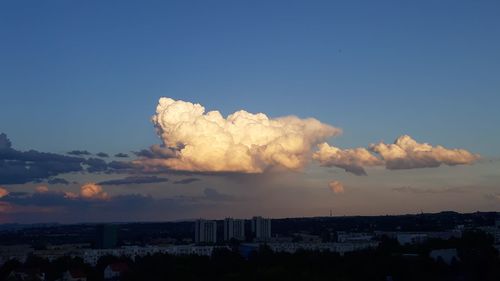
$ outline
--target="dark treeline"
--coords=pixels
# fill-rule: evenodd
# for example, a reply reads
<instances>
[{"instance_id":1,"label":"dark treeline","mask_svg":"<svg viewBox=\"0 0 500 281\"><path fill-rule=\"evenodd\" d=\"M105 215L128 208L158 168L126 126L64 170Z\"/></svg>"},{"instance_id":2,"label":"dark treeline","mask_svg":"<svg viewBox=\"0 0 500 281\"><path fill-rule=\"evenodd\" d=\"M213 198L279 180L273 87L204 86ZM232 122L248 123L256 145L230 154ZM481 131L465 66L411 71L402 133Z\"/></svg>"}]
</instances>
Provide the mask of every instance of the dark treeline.
<instances>
[{"instance_id":1,"label":"dark treeline","mask_svg":"<svg viewBox=\"0 0 500 281\"><path fill-rule=\"evenodd\" d=\"M62 273L71 268L77 268L84 271L89 280L103 280L103 271L107 265L116 262L127 263L129 270L119 279L124 280L249 280L297 280L476 280L481 281L500 280L500 261L498 253L492 246L492 237L480 232L466 232L462 238L446 240L431 240L424 244L416 246L401 246L394 239L384 238L377 249L346 254L342 256L336 253L324 252L300 251L294 254L274 253L264 246L245 259L236 251L222 250L216 251L212 257L192 256L175 256L160 254L137 258L133 261L127 258L109 257L102 257L94 268L86 264L79 258L61 258L53 262L30 256L24 265L14 261L7 262L0 270L0 280L8 280L9 273L16 268L37 268L46 273L46 280L55 280L61 277ZM459 258L448 265L441 261L433 261L428 254L431 249L457 248Z\"/></svg>"}]
</instances>

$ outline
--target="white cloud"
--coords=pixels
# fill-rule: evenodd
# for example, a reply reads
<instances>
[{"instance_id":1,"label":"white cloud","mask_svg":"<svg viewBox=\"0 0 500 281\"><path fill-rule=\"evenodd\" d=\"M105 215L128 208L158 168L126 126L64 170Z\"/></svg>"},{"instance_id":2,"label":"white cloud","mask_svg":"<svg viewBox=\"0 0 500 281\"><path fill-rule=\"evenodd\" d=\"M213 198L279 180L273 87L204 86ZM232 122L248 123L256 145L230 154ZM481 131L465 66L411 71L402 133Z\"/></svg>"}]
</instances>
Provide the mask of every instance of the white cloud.
<instances>
[{"instance_id":1,"label":"white cloud","mask_svg":"<svg viewBox=\"0 0 500 281\"><path fill-rule=\"evenodd\" d=\"M154 152L161 152L163 157L154 159L144 158L135 162L146 168L153 169L158 166L175 170L205 172L225 172L260 173L271 168L282 168L294 170L302 168L309 160L311 155L311 148L330 137L341 133L340 129L324 124L313 118L302 119L295 116L289 116L277 118L270 118L262 113L255 114L240 110L224 118L218 111L205 112L205 108L199 104L165 98L161 98L152 120L164 144L164 148L153 147Z\"/></svg>"},{"instance_id":2,"label":"white cloud","mask_svg":"<svg viewBox=\"0 0 500 281\"><path fill-rule=\"evenodd\" d=\"M479 159L479 155L470 153L469 151L462 149L448 149L442 146L433 146L427 143L419 143L406 134L396 139L395 144L389 144L381 143L370 146L370 149L381 156L381 157L385 162L386 169L409 169L416 168L437 167L443 164L451 166L458 165L471 164Z\"/></svg>"},{"instance_id":3,"label":"white cloud","mask_svg":"<svg viewBox=\"0 0 500 281\"><path fill-rule=\"evenodd\" d=\"M364 148L346 149L340 149L324 143L318 146L319 150L313 154L313 158L318 161L320 165L329 167L333 166L342 168L349 172L359 175L366 174L363 167L384 165L388 169L392 170L399 169L407 169L420 168L437 167L443 164L451 166L458 165L471 164L479 159L479 155L471 153L463 149L448 149L442 146L433 146L427 143L419 143L406 134L396 139L395 144L386 144L382 142L370 145L369 149Z\"/></svg>"},{"instance_id":4,"label":"white cloud","mask_svg":"<svg viewBox=\"0 0 500 281\"><path fill-rule=\"evenodd\" d=\"M319 161L321 165L329 167L333 166L341 168L357 175L367 175L363 167L366 166L371 166L380 165L384 163L365 148L345 149L344 150L327 144L328 143L323 143L317 146L320 149L313 154L313 159Z\"/></svg>"}]
</instances>

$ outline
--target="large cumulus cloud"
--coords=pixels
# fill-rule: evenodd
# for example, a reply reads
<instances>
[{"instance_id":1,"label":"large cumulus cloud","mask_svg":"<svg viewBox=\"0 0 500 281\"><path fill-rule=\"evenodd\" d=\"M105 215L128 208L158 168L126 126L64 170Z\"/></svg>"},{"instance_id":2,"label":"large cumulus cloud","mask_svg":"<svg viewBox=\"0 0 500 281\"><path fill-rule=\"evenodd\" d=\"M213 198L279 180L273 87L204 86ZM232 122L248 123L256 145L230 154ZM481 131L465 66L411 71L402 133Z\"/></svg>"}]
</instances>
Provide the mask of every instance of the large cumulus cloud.
<instances>
[{"instance_id":1,"label":"large cumulus cloud","mask_svg":"<svg viewBox=\"0 0 500 281\"><path fill-rule=\"evenodd\" d=\"M339 134L340 130L317 120L313 118L302 119L295 116L289 116L277 118L270 118L262 113L255 114L240 110L224 118L219 111L205 112L205 108L199 104L166 98L161 98L152 120L163 143L163 147L153 147L152 152L162 156L157 158L145 157L136 162L146 167L164 167L174 170L204 172L223 172L260 173L268 169L276 167L295 170L303 167L310 157L311 148L331 136Z\"/></svg>"},{"instance_id":2,"label":"large cumulus cloud","mask_svg":"<svg viewBox=\"0 0 500 281\"><path fill-rule=\"evenodd\" d=\"M408 135L403 135L396 139L393 144L386 144L382 142L370 145L368 149L364 148L348 149L342 149L323 143L318 146L319 150L314 153L313 158L318 161L322 166L343 168L348 172L358 175L362 175L366 174L364 167L371 166L384 166L390 170L438 167L444 164L449 166L471 164L479 159L479 155L475 154L463 149L449 149L439 145L433 146L427 143L420 143L416 141Z\"/></svg>"}]
</instances>

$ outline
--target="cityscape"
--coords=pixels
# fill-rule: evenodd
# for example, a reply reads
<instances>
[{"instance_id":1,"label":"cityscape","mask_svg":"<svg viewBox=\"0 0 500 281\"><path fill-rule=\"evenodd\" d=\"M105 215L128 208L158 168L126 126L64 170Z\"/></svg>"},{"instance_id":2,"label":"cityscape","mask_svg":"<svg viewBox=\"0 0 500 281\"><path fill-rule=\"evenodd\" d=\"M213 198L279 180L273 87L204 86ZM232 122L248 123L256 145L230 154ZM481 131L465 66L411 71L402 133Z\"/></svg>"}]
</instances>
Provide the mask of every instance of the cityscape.
<instances>
[{"instance_id":1,"label":"cityscape","mask_svg":"<svg viewBox=\"0 0 500 281\"><path fill-rule=\"evenodd\" d=\"M0 0L0 281L423 281L500 281L500 0L343 1L335 0Z\"/></svg>"},{"instance_id":2,"label":"cityscape","mask_svg":"<svg viewBox=\"0 0 500 281\"><path fill-rule=\"evenodd\" d=\"M440 273L453 279L459 276L469 277L467 251L485 251L484 247L500 251L500 213L480 213L462 214L451 212L441 213L375 217L329 217L274 219L256 216L250 219L226 218L222 220L201 220L167 223L128 223L60 225L12 225L1 230L0 263L5 280L127 280L137 278L131 273L134 266L142 259L166 257L204 257L212 259L218 256L231 255L247 262L268 251L274 255L293 255L316 254L331 255L346 259L355 255L389 251L382 254L403 261L413 263L420 259L446 270ZM406 275L394 276L388 271L383 275L375 278L396 279L405 278ZM16 264L25 264L7 273L4 269ZM59 266L49 270L47 263ZM388 245L393 245L389 250L384 249ZM483 278L478 275L473 278Z\"/></svg>"}]
</instances>

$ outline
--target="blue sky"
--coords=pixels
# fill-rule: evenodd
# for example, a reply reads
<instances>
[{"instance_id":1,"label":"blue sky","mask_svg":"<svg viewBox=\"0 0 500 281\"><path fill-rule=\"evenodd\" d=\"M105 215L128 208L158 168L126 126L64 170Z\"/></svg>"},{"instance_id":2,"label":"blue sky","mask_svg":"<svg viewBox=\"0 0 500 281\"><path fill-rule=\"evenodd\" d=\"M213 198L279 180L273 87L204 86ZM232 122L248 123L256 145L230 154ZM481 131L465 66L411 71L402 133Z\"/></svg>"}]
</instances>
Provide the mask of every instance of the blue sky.
<instances>
[{"instance_id":1,"label":"blue sky","mask_svg":"<svg viewBox=\"0 0 500 281\"><path fill-rule=\"evenodd\" d=\"M419 141L467 149L488 159L500 156L499 106L500 102L500 2L493 1L66 1L1 1L0 9L0 132L6 133L17 149L61 153L75 149L112 153L136 151L161 142L150 121L160 96L200 103L210 110L219 110L225 115L241 109L251 112L263 112L270 116L297 115L301 117L313 117L344 130L344 134L328 141L341 147L357 147L380 141L391 142L400 135L409 134Z\"/></svg>"}]
</instances>

